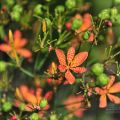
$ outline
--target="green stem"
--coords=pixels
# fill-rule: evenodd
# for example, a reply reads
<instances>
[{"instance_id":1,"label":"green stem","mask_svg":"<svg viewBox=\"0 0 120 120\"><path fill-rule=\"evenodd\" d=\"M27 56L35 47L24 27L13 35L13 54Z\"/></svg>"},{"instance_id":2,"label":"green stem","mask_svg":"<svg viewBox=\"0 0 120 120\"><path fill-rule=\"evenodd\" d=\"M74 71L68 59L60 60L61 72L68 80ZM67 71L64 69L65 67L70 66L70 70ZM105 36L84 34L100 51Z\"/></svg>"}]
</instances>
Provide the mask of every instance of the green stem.
<instances>
[{"instance_id":1,"label":"green stem","mask_svg":"<svg viewBox=\"0 0 120 120\"><path fill-rule=\"evenodd\" d=\"M21 67L18 68L25 74L33 78L34 76L32 73Z\"/></svg>"},{"instance_id":2,"label":"green stem","mask_svg":"<svg viewBox=\"0 0 120 120\"><path fill-rule=\"evenodd\" d=\"M112 59L116 56L120 54L120 51L118 52L112 56L111 57Z\"/></svg>"}]
</instances>

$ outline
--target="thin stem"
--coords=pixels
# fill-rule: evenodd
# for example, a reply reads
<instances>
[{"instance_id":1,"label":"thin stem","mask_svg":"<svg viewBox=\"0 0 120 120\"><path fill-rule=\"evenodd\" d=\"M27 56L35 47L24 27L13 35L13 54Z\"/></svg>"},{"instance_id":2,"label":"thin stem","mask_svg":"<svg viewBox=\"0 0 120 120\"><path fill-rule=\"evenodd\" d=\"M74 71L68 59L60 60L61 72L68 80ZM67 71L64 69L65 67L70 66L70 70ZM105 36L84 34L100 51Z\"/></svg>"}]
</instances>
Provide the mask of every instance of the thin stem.
<instances>
[{"instance_id":1,"label":"thin stem","mask_svg":"<svg viewBox=\"0 0 120 120\"><path fill-rule=\"evenodd\" d=\"M21 67L18 68L25 74L33 78L34 76L32 73Z\"/></svg>"},{"instance_id":2,"label":"thin stem","mask_svg":"<svg viewBox=\"0 0 120 120\"><path fill-rule=\"evenodd\" d=\"M118 55L120 54L120 51L118 52L112 56L111 57L112 59Z\"/></svg>"}]
</instances>

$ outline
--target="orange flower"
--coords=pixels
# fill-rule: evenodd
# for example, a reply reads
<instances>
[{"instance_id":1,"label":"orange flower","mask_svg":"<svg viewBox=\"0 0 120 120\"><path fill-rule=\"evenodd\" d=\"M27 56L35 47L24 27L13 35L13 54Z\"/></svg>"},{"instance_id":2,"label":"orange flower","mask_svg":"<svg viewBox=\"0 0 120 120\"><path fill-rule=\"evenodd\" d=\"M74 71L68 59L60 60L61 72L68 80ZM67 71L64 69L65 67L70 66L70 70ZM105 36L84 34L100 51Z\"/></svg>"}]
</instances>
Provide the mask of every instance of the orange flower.
<instances>
[{"instance_id":1,"label":"orange flower","mask_svg":"<svg viewBox=\"0 0 120 120\"><path fill-rule=\"evenodd\" d=\"M72 84L75 82L75 78L71 72L71 70L75 72L76 73L82 73L86 71L86 68L84 67L77 67L80 65L86 60L88 56L88 52L82 52L78 53L75 57L75 48L71 47L68 49L67 56L67 64L66 61L65 55L63 51L59 49L55 49L56 54L60 64L58 67L58 68L61 72L65 72L65 77L71 85Z\"/></svg>"},{"instance_id":2,"label":"orange flower","mask_svg":"<svg viewBox=\"0 0 120 120\"><path fill-rule=\"evenodd\" d=\"M91 15L87 13L85 14L84 14L82 18L78 16L81 16L77 14L75 17L75 18L82 19L83 24L82 25L76 32L79 33L86 30L93 28L92 27Z\"/></svg>"},{"instance_id":3,"label":"orange flower","mask_svg":"<svg viewBox=\"0 0 120 120\"><path fill-rule=\"evenodd\" d=\"M110 101L116 104L120 104L120 98L114 95L112 95L112 93L116 93L120 92L120 82L118 82L114 84L113 84L115 80L115 77L114 76L110 76L110 79L108 85L106 85L106 86L101 88L97 87L96 86L95 90L100 96L101 94L100 98L100 102L99 107L101 108L105 108L107 105L107 97L108 97Z\"/></svg>"},{"instance_id":4,"label":"orange flower","mask_svg":"<svg viewBox=\"0 0 120 120\"><path fill-rule=\"evenodd\" d=\"M73 17L72 17L70 21L66 23L66 27L69 31L71 29L71 25L74 19L78 19L83 22L82 23L82 24L79 29L76 30L77 33L79 33L89 29L90 31L92 29L92 25L91 16L89 13L87 13L82 16L79 14L77 14Z\"/></svg>"},{"instance_id":5,"label":"orange flower","mask_svg":"<svg viewBox=\"0 0 120 120\"><path fill-rule=\"evenodd\" d=\"M44 98L48 100L49 102L52 98L53 93L52 91L48 91L44 96L42 94L43 92L41 88L37 88L36 91L29 89L26 85L22 85L18 88L16 88L16 97L17 99L15 101L15 106L18 107L19 107L21 103L25 103L25 111L31 111L35 108L34 107L39 110L41 110L40 106L38 105L40 105L40 101ZM49 109L50 106L48 105L44 108L42 109L45 110Z\"/></svg>"},{"instance_id":6,"label":"orange flower","mask_svg":"<svg viewBox=\"0 0 120 120\"><path fill-rule=\"evenodd\" d=\"M85 110L85 108L83 108L82 102L84 99L84 97L83 96L79 96L71 95L68 99L64 101L65 108L69 111L73 113L76 117L82 117Z\"/></svg>"},{"instance_id":7,"label":"orange flower","mask_svg":"<svg viewBox=\"0 0 120 120\"><path fill-rule=\"evenodd\" d=\"M23 48L27 43L27 39L23 38L22 39L22 35L20 31L18 30L17 29L14 33L13 37L14 41L14 46L17 53L21 56L26 58L30 58L32 55L30 51L24 48ZM14 57L13 50L11 49L13 49L9 41L5 41L7 42L0 45L0 50L4 52L8 53L13 57Z\"/></svg>"},{"instance_id":8,"label":"orange flower","mask_svg":"<svg viewBox=\"0 0 120 120\"><path fill-rule=\"evenodd\" d=\"M82 22L83 22L82 26L78 30L76 30L77 33L80 33L80 32L86 31L86 30L92 30L93 29L93 26L92 25L91 15L87 13L83 15ZM93 42L94 39L94 35L93 32L90 32L90 35L88 39L89 42ZM80 18L80 17L77 17L77 18ZM76 15L79 16L79 15ZM76 17L76 16L75 16Z\"/></svg>"},{"instance_id":9,"label":"orange flower","mask_svg":"<svg viewBox=\"0 0 120 120\"><path fill-rule=\"evenodd\" d=\"M93 32L92 33L93 27L92 22L91 17L92 19L91 14L87 13L82 16L79 14L77 14L70 20L71 21L66 23L66 27L69 31L70 30L72 25L71 25L74 19L78 19L83 22L82 23L82 24L79 29L76 30L76 34L77 32L78 34L87 30L91 31L90 32L90 35L88 39L89 42L93 42L95 36Z\"/></svg>"}]
</instances>

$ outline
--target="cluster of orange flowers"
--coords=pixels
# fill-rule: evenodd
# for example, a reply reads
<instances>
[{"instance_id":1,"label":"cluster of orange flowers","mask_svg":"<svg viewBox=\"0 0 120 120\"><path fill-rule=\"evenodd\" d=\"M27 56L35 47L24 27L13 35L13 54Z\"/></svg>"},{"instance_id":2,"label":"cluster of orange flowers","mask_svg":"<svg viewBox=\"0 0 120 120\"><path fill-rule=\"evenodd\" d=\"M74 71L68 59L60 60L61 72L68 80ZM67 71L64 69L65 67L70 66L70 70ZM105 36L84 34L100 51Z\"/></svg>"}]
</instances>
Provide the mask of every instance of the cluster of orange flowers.
<instances>
[{"instance_id":1,"label":"cluster of orange flowers","mask_svg":"<svg viewBox=\"0 0 120 120\"><path fill-rule=\"evenodd\" d=\"M65 55L63 51L60 49L56 48L55 51L57 57L59 62L59 63L58 67L53 61L47 72L50 76L47 79L47 83L51 84L52 83L56 85L65 84L74 84L76 81L75 74L81 74L85 72L87 72L87 68L81 66L86 60L88 57L88 52L80 52L75 55L75 48L71 46L68 50L67 55ZM22 85L16 89L16 98L14 104L18 108L23 102L25 105L24 111L30 111L36 109L40 111L39 113L42 117L44 113L44 110L47 110L51 107L48 103L44 109L39 107L40 101L44 98L48 100L48 101L52 100L53 91L49 91L45 94L43 96L43 91L41 87L40 87L35 90L29 89L26 85ZM106 86L100 87L95 86L91 88L89 88L88 92L90 92L89 98L92 94L92 92L96 92L100 96L99 103L99 108L103 108L107 107L107 97L112 102L116 104L120 104L120 98L112 94L120 92L120 82L115 83L115 76L110 75L109 78L109 82ZM80 95L71 95L68 99L64 101L64 105L65 105L67 110L74 113L75 116L80 117L81 117L83 113L86 109L82 107L84 107L82 103L86 99L84 95ZM31 58L32 54L28 49L24 48L23 48L27 43L27 39L23 38L21 32L17 29L14 33L13 37L14 43L14 47L17 53L18 54L22 57L29 58ZM89 14L85 14L84 17L79 16L81 15L76 15L75 18L83 20L83 25L75 32L79 33L89 28L92 31L92 27L91 18ZM5 43L0 44L0 50L10 54L10 56L14 57L14 55L12 49L13 49L9 41L6 38ZM92 41L93 37L93 33L92 32L88 41ZM55 80L55 74L57 74L57 78ZM69 21L72 22L72 21L73 20Z\"/></svg>"}]
</instances>

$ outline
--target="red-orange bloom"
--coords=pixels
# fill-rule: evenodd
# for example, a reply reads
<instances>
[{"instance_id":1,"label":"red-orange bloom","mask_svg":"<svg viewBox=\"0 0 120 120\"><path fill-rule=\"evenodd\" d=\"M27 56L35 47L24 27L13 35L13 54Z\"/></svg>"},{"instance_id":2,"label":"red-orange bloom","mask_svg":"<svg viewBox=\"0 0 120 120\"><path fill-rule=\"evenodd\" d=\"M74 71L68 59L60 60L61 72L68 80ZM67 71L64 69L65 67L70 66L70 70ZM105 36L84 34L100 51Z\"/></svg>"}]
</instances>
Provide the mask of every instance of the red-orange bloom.
<instances>
[{"instance_id":1,"label":"red-orange bloom","mask_svg":"<svg viewBox=\"0 0 120 120\"><path fill-rule=\"evenodd\" d=\"M67 62L66 64L66 59L65 55L63 51L59 49L55 49L56 54L60 64L58 67L58 68L61 72L65 72L65 77L71 85L72 84L75 82L75 78L71 72L71 70L75 72L76 73L82 73L86 71L86 68L84 67L77 67L80 65L86 60L88 56L88 52L81 52L76 55L75 54L75 48L71 47L68 49L67 56Z\"/></svg>"},{"instance_id":2,"label":"red-orange bloom","mask_svg":"<svg viewBox=\"0 0 120 120\"><path fill-rule=\"evenodd\" d=\"M83 23L81 27L77 30L75 31L78 33L82 32L86 30L92 30L93 28L92 22L91 18L92 18L90 14L86 13L86 15L85 13L82 19ZM89 37L88 40L90 42L92 42L94 40L94 36L93 32L91 32ZM75 16L79 18L78 19L82 18L78 16L80 16L80 15Z\"/></svg>"},{"instance_id":3,"label":"red-orange bloom","mask_svg":"<svg viewBox=\"0 0 120 120\"><path fill-rule=\"evenodd\" d=\"M40 105L40 101L45 98L46 99L49 101L52 99L53 92L52 91L48 91L43 97L42 93L43 93L41 88L37 88L36 91L30 89L25 85L21 85L20 87L16 89L16 97L17 99L15 101L15 106L18 107L19 107L21 103L25 103L25 111L31 111L35 108L34 107L37 109L41 110ZM50 105L49 107L49 104L44 108L42 110L45 110L49 109Z\"/></svg>"},{"instance_id":4,"label":"red-orange bloom","mask_svg":"<svg viewBox=\"0 0 120 120\"><path fill-rule=\"evenodd\" d=\"M30 58L32 56L31 52L27 49L23 48L27 43L27 39L23 38L22 39L22 35L20 31L18 30L16 30L13 35L14 42L14 46L17 53L21 56L26 58ZM12 52L12 47L9 41L5 41L7 42L0 45L0 50L4 52L9 53L13 58L14 56L14 54Z\"/></svg>"},{"instance_id":5,"label":"red-orange bloom","mask_svg":"<svg viewBox=\"0 0 120 120\"><path fill-rule=\"evenodd\" d=\"M101 88L97 87L96 86L95 90L100 96L101 94L99 101L100 101L99 106L101 108L105 108L107 105L107 97L108 97L110 101L116 104L120 104L120 98L112 94L112 93L116 93L120 92L120 82L118 82L114 84L113 84L115 80L115 77L114 76L110 76L110 79L108 85L106 85L106 86Z\"/></svg>"},{"instance_id":6,"label":"red-orange bloom","mask_svg":"<svg viewBox=\"0 0 120 120\"><path fill-rule=\"evenodd\" d=\"M69 111L73 113L76 117L82 117L85 110L85 108L83 108L82 102L84 99L84 97L83 96L79 96L71 95L68 99L64 101L65 108Z\"/></svg>"},{"instance_id":7,"label":"red-orange bloom","mask_svg":"<svg viewBox=\"0 0 120 120\"><path fill-rule=\"evenodd\" d=\"M77 14L70 20L71 21L66 23L66 27L69 31L70 30L72 25L71 25L74 19L78 19L83 22L82 23L82 24L79 29L76 30L76 34L77 32L78 34L87 30L91 30L89 31L93 30L92 19L91 20L92 16L88 13L87 13L82 16L79 14ZM90 35L88 39L89 42L93 42L95 36L93 32L90 32Z\"/></svg>"}]
</instances>

